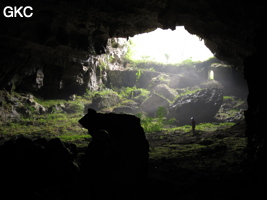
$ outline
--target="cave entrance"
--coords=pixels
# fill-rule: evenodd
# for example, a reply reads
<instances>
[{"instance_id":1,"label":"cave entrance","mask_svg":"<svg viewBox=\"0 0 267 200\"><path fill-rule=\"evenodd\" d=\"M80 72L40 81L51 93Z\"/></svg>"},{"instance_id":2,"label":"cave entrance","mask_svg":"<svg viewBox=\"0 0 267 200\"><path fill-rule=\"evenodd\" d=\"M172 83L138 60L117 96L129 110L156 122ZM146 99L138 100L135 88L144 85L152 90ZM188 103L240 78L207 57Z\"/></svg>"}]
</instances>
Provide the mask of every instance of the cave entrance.
<instances>
[{"instance_id":1,"label":"cave entrance","mask_svg":"<svg viewBox=\"0 0 267 200\"><path fill-rule=\"evenodd\" d=\"M144 60L162 63L171 64L176 64L181 62L185 60L200 61L204 61L213 56L212 52L206 47L203 40L196 35L192 35L182 26L177 26L175 30L163 30L159 28L151 32L136 35L129 40L134 44L131 47L131 56L133 60Z\"/></svg>"}]
</instances>

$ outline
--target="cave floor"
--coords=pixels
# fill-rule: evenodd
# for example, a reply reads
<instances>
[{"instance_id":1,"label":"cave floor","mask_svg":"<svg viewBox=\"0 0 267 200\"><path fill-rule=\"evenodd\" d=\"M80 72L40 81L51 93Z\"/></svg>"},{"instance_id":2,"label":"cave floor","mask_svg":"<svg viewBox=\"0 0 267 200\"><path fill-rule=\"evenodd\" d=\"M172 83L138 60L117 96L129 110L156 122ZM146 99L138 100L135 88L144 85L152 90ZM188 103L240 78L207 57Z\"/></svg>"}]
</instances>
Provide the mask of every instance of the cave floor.
<instances>
[{"instance_id":1,"label":"cave floor","mask_svg":"<svg viewBox=\"0 0 267 200\"><path fill-rule=\"evenodd\" d=\"M184 134L175 133L165 134L161 133L149 134L147 135L150 145L150 153L149 172L147 194L149 199L179 199L183 200L204 199L220 200L227 199L247 199L247 197L254 197L251 199L256 199L254 194L250 189L250 193L246 188L250 188L251 183L248 178L242 167L246 158L246 139L244 135L246 127L245 123L240 123L228 129L210 132L198 131L196 136L192 137L192 133L182 133Z\"/></svg>"},{"instance_id":2,"label":"cave floor","mask_svg":"<svg viewBox=\"0 0 267 200\"><path fill-rule=\"evenodd\" d=\"M129 195L126 199L138 199L142 198L152 200L158 199L201 200L217 200L246 199L261 200L265 199L260 195L258 186L254 183L257 181L250 176L246 169L246 160L247 156L246 152L247 140L245 136L246 125L244 121L229 128L212 131L202 131L197 129L197 135L193 136L191 132L182 132L176 131L168 133L164 132L150 133L146 135L150 145L148 172L148 176L142 185L144 185L141 190ZM71 184L57 188L49 188L37 190L34 195L34 199L88 199L83 197L88 195L87 189L80 188L81 184ZM80 152L84 151L84 148L79 148ZM29 199L28 192L24 195Z\"/></svg>"}]
</instances>

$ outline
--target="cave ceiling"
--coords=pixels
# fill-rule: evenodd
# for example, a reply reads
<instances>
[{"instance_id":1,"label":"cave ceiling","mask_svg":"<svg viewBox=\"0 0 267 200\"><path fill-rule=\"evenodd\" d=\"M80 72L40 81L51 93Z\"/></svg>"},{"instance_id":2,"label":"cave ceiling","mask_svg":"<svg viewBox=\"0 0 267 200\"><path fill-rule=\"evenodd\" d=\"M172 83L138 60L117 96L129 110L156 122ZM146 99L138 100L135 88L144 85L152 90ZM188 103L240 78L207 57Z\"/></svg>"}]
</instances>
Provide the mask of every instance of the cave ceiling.
<instances>
[{"instance_id":1,"label":"cave ceiling","mask_svg":"<svg viewBox=\"0 0 267 200\"><path fill-rule=\"evenodd\" d=\"M86 59L89 55L95 53L99 54L104 53L107 39L113 37L128 37L140 33L149 32L159 27L165 29L175 29L176 26L184 26L189 33L195 34L205 41L206 46L213 52L215 56L221 60L226 61L238 67L242 67L244 58L254 53L256 49L254 42L257 30L263 23L266 17L264 6L264 2L260 3L256 1L234 1L227 3L222 0L152 0L148 1L138 0L61 0L55 1L51 0L33 1L6 1L4 0L0 3L2 11L5 6L32 6L34 15L30 18L6 18L1 15L0 44L0 56L2 65L0 77L0 83L10 80L6 72L8 67L10 76L10 68L13 68L13 75L19 70L17 65L14 60L20 60L20 68L25 68L29 59L40 63L47 59L54 64L61 64L56 62L60 62L54 57L63 57L66 55L82 59ZM27 65L30 71L33 65Z\"/></svg>"}]
</instances>

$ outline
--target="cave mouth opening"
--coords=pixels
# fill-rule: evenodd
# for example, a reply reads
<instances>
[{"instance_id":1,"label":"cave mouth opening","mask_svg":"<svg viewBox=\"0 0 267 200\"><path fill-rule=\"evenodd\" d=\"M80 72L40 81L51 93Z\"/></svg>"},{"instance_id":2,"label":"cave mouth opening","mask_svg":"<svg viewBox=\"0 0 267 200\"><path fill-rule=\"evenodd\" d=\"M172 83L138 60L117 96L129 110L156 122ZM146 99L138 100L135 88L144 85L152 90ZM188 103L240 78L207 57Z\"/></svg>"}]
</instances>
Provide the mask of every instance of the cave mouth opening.
<instances>
[{"instance_id":1,"label":"cave mouth opening","mask_svg":"<svg viewBox=\"0 0 267 200\"><path fill-rule=\"evenodd\" d=\"M177 26L175 31L158 29L152 32L140 34L130 38L127 45L128 50L124 67L118 70L111 69L107 74L108 83L107 87L116 91L121 91L123 87L127 87L133 90L131 94L132 99L145 114L151 117L157 117L158 109L164 108L168 119L173 118L177 121L176 126L191 125L191 117L195 117L197 123L212 122L210 123L231 122L235 123L244 120L243 110L247 110L246 99L248 92L247 86L241 71L237 70L233 65L227 64L213 56L210 50L205 46L204 41L197 36L189 34L183 26ZM180 111L174 109L179 105L183 98L187 98L188 102L202 101L207 102L211 99L213 99L209 106L196 103L192 106L188 105L188 109ZM123 48L122 42L118 39L111 39L113 41L110 45L115 49L116 53L108 52L116 58L117 47ZM212 94L207 95L204 99L198 97L200 91L212 88L216 95ZM126 112L134 112L131 105L123 105L125 108L114 108L113 111ZM135 102L140 96L134 96L133 93L143 94L142 89L146 89L148 95L139 102ZM197 97L194 100L191 96ZM112 48L106 48L112 51ZM178 115L179 112L184 114ZM218 92L221 88L222 92Z\"/></svg>"},{"instance_id":2,"label":"cave mouth opening","mask_svg":"<svg viewBox=\"0 0 267 200\"><path fill-rule=\"evenodd\" d=\"M136 35L130 38L132 45L130 46L132 55L131 56L133 60L144 60L151 61L168 64L176 64L188 59L194 61L202 61L206 60L211 57L213 57L213 53L206 47L203 40L199 37L195 35L190 34L183 26L177 26L175 30L165 30L158 28L151 32Z\"/></svg>"}]
</instances>

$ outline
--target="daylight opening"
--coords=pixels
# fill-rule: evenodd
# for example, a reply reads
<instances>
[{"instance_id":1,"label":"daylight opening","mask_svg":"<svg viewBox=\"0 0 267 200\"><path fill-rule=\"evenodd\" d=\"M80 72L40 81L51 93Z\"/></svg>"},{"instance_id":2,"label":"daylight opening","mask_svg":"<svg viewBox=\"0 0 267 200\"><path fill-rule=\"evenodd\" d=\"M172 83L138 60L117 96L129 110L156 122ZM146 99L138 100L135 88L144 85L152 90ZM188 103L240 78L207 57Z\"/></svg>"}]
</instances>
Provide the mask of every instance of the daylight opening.
<instances>
[{"instance_id":1,"label":"daylight opening","mask_svg":"<svg viewBox=\"0 0 267 200\"><path fill-rule=\"evenodd\" d=\"M210 71L209 72L209 79L212 80L214 79L214 71L212 70Z\"/></svg>"},{"instance_id":2,"label":"daylight opening","mask_svg":"<svg viewBox=\"0 0 267 200\"><path fill-rule=\"evenodd\" d=\"M154 31L147 33L140 34L136 35L130 39L133 44L132 49L132 60L145 60L157 62L170 64L179 63L185 60L189 59L193 61L203 61L214 56L211 52L205 45L203 40L196 35L192 35L186 31L183 26L177 26L175 30L173 31L169 29L167 30L163 30L159 28Z\"/></svg>"}]
</instances>

